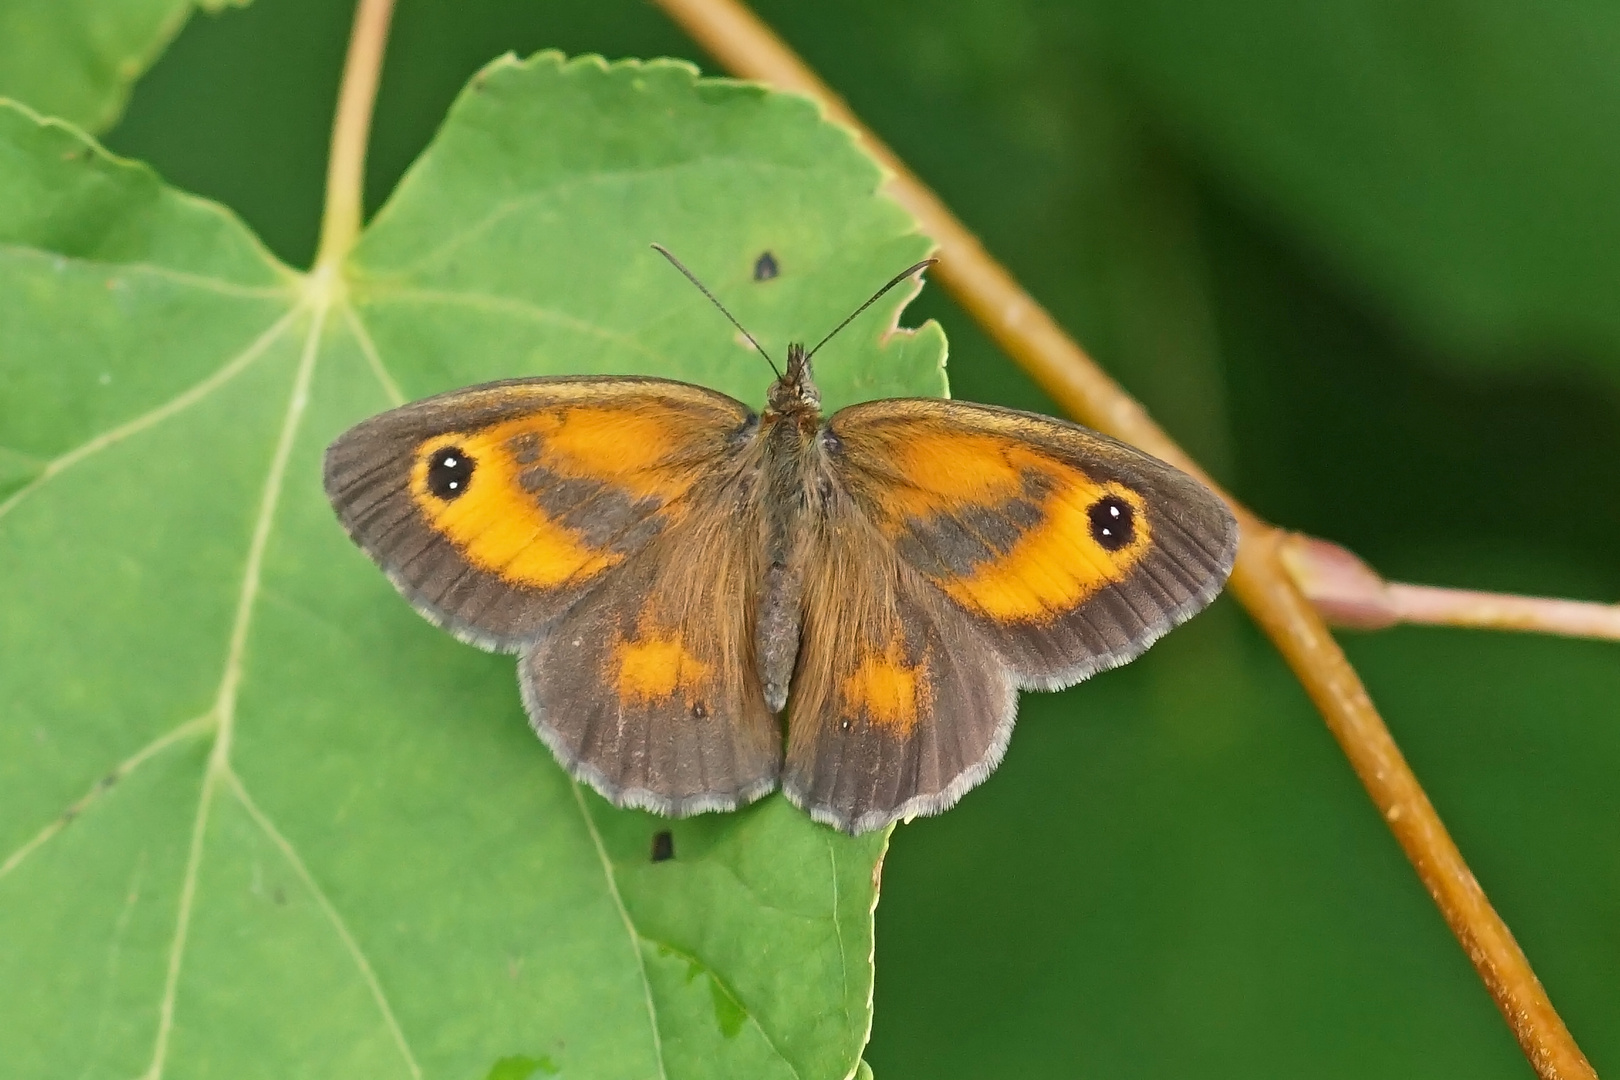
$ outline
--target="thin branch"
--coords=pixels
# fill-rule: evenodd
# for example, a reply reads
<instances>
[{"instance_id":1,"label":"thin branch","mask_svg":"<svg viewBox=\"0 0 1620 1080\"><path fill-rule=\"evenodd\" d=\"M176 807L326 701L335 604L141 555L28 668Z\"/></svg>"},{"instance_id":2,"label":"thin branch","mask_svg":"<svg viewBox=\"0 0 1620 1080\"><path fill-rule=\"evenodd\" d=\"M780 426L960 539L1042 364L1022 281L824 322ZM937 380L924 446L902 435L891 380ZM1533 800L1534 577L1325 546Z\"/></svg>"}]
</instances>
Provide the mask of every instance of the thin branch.
<instances>
[{"instance_id":1,"label":"thin branch","mask_svg":"<svg viewBox=\"0 0 1620 1080\"><path fill-rule=\"evenodd\" d=\"M1404 623L1523 631L1620 641L1620 605L1389 582L1351 552L1336 543L1292 533L1279 546L1279 554L1298 587L1330 624L1373 631Z\"/></svg>"},{"instance_id":2,"label":"thin branch","mask_svg":"<svg viewBox=\"0 0 1620 1080\"><path fill-rule=\"evenodd\" d=\"M1596 1079L1596 1075L1558 1015L1513 936L1489 902L1377 712L1356 673L1323 622L1293 582L1276 550L1288 534L1264 524L1251 531L1246 520L1241 562L1232 579L1233 591L1276 645L1306 689L1482 979L1539 1076L1549 1080Z\"/></svg>"},{"instance_id":3,"label":"thin branch","mask_svg":"<svg viewBox=\"0 0 1620 1080\"><path fill-rule=\"evenodd\" d=\"M1543 1078L1596 1078L1502 920L1491 907L1336 642L1284 568L1276 550L1284 535L1226 496L1239 518L1243 539L1231 583L1234 594L1274 642L1301 681L1497 1003L1534 1068ZM1067 412L1089 425L1130 442L1206 480L1205 474L1018 284L943 203L884 146L779 38L736 0L658 0L664 10L729 71L817 99L831 118L854 129L865 148L892 172L886 189L938 243L941 261L935 275L980 324Z\"/></svg>"},{"instance_id":4,"label":"thin branch","mask_svg":"<svg viewBox=\"0 0 1620 1080\"><path fill-rule=\"evenodd\" d=\"M358 236L361 227L364 168L371 121L383 61L394 0L359 0L344 68L332 133L320 243L315 266L333 266L345 257Z\"/></svg>"},{"instance_id":5,"label":"thin branch","mask_svg":"<svg viewBox=\"0 0 1620 1080\"><path fill-rule=\"evenodd\" d=\"M1620 641L1620 606L1553 598L1484 592L1392 582L1388 586L1389 595L1400 622L1521 631Z\"/></svg>"}]
</instances>

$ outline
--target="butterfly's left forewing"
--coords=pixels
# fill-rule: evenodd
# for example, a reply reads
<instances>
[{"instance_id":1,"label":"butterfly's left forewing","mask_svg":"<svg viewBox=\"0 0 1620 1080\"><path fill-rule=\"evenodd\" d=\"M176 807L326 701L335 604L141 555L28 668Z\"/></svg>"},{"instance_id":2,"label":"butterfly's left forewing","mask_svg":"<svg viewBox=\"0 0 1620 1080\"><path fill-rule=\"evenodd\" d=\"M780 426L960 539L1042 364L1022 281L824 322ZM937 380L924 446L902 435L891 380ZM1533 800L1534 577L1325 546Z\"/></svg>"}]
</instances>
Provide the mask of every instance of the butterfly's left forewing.
<instances>
[{"instance_id":1,"label":"butterfly's left forewing","mask_svg":"<svg viewBox=\"0 0 1620 1080\"><path fill-rule=\"evenodd\" d=\"M931 399L895 399L852 406L833 416L828 427L837 441L836 469L851 497L900 557L984 635L1023 688L1059 688L1133 659L1169 630L1203 609L1221 591L1236 556L1237 522L1221 499L1194 478L1134 448L1074 424L993 406Z\"/></svg>"},{"instance_id":2,"label":"butterfly's left forewing","mask_svg":"<svg viewBox=\"0 0 1620 1080\"><path fill-rule=\"evenodd\" d=\"M793 693L783 788L816 817L858 831L907 816L942 811L996 766L1011 734L1014 687L1054 689L1134 658L1162 634L1203 608L1221 589L1236 553L1237 525L1220 499L1192 478L1138 451L1075 425L994 407L936 400L887 400L849 407L830 418L827 439L832 484L827 523L808 571L804 645Z\"/></svg>"}]
</instances>

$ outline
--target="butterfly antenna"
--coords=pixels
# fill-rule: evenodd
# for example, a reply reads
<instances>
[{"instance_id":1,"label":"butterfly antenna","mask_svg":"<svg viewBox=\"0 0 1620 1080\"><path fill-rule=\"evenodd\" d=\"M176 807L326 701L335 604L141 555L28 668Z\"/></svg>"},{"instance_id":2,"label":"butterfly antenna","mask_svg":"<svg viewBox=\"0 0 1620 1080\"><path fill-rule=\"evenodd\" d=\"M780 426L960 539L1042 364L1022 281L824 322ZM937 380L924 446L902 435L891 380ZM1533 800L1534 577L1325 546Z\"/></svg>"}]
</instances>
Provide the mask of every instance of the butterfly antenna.
<instances>
[{"instance_id":1,"label":"butterfly antenna","mask_svg":"<svg viewBox=\"0 0 1620 1080\"><path fill-rule=\"evenodd\" d=\"M756 340L725 307L681 261L667 249L658 243L652 243L651 247L662 255L711 301L732 324L766 360L775 375L780 379L782 374L772 359Z\"/></svg>"},{"instance_id":2,"label":"butterfly antenna","mask_svg":"<svg viewBox=\"0 0 1620 1080\"><path fill-rule=\"evenodd\" d=\"M881 288L811 349L805 359L811 357L835 335L897 285L919 271L938 262L937 258L929 258L916 263L896 276Z\"/></svg>"}]
</instances>

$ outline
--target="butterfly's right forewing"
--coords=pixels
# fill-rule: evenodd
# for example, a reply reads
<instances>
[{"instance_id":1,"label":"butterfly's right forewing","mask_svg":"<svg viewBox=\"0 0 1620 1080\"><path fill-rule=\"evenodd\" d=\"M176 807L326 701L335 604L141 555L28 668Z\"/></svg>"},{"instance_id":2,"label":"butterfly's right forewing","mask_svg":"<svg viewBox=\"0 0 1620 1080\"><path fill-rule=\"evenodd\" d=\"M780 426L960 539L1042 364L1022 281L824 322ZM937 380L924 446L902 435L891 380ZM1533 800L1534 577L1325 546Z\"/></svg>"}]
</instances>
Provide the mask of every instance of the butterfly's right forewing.
<instances>
[{"instance_id":1,"label":"butterfly's right forewing","mask_svg":"<svg viewBox=\"0 0 1620 1080\"><path fill-rule=\"evenodd\" d=\"M534 378L488 384L425 399L366 420L344 433L327 449L325 490L344 528L420 612L464 639L487 648L516 651L672 524L687 493L714 466L736 453L736 432L751 419L746 406L713 391L664 380L629 378Z\"/></svg>"},{"instance_id":2,"label":"butterfly's right forewing","mask_svg":"<svg viewBox=\"0 0 1620 1080\"><path fill-rule=\"evenodd\" d=\"M519 681L532 724L567 769L615 803L679 814L734 807L775 786L781 753L778 723L766 709L748 653L749 616L759 580L757 529L752 528L755 418L744 405L710 390L654 379L530 379L471 388L396 409L352 428L327 451L326 486L335 510L350 534L422 613L478 645L520 652Z\"/></svg>"}]
</instances>

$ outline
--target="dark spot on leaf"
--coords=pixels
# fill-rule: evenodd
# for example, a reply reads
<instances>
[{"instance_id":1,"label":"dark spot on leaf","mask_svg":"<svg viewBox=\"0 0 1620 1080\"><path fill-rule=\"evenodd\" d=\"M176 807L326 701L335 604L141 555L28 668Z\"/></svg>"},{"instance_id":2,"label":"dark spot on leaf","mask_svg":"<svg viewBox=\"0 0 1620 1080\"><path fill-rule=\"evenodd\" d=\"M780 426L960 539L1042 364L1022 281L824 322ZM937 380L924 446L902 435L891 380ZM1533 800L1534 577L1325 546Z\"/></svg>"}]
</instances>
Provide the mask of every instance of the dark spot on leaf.
<instances>
[{"instance_id":1,"label":"dark spot on leaf","mask_svg":"<svg viewBox=\"0 0 1620 1080\"><path fill-rule=\"evenodd\" d=\"M448 501L458 498L466 491L476 467L475 461L458 447L451 446L437 449L429 460L426 482L429 492L438 498Z\"/></svg>"},{"instance_id":2,"label":"dark spot on leaf","mask_svg":"<svg viewBox=\"0 0 1620 1080\"><path fill-rule=\"evenodd\" d=\"M100 790L105 790L110 788L116 784L120 779L120 773L115 770L105 775L99 780L97 785Z\"/></svg>"},{"instance_id":3,"label":"dark spot on leaf","mask_svg":"<svg viewBox=\"0 0 1620 1080\"><path fill-rule=\"evenodd\" d=\"M669 830L661 830L652 837L651 854L651 861L656 863L673 859L675 855L673 836Z\"/></svg>"},{"instance_id":4,"label":"dark spot on leaf","mask_svg":"<svg viewBox=\"0 0 1620 1080\"><path fill-rule=\"evenodd\" d=\"M1087 510L1092 539L1106 551L1116 551L1130 544L1135 536L1135 512L1130 504L1118 496L1108 495L1094 502Z\"/></svg>"},{"instance_id":5,"label":"dark spot on leaf","mask_svg":"<svg viewBox=\"0 0 1620 1080\"><path fill-rule=\"evenodd\" d=\"M284 906L286 903L286 895L284 889L277 885L272 891L272 897L273 903L277 906Z\"/></svg>"},{"instance_id":6,"label":"dark spot on leaf","mask_svg":"<svg viewBox=\"0 0 1620 1080\"><path fill-rule=\"evenodd\" d=\"M771 252L766 251L759 255L754 264L753 277L756 282L774 279L779 275L780 269L776 259Z\"/></svg>"}]
</instances>

